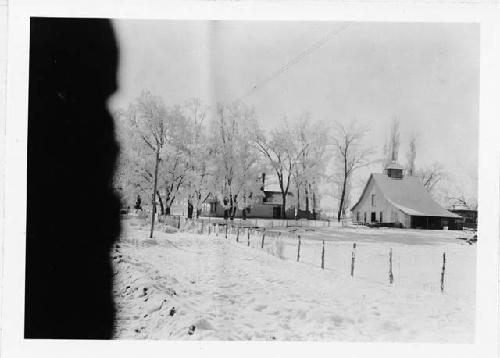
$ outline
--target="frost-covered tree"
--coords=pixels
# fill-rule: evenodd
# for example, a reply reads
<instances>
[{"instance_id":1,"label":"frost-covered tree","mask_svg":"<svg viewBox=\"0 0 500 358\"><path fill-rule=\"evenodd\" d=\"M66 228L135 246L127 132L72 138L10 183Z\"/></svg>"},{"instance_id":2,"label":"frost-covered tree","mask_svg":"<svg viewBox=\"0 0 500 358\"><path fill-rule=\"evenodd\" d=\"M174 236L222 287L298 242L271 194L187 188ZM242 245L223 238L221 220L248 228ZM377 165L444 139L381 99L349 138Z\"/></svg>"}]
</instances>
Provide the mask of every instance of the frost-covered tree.
<instances>
[{"instance_id":1,"label":"frost-covered tree","mask_svg":"<svg viewBox=\"0 0 500 358\"><path fill-rule=\"evenodd\" d=\"M199 100L195 98L186 102L183 109L186 118L188 135L185 141L184 146L188 159L188 169L186 178L185 193L188 204L188 217L195 213L196 217L201 213L202 206L210 196L212 184L212 173L209 171L210 167L209 162L212 156L213 151L209 141L209 137L206 131L206 122L208 107Z\"/></svg>"},{"instance_id":2,"label":"frost-covered tree","mask_svg":"<svg viewBox=\"0 0 500 358\"><path fill-rule=\"evenodd\" d=\"M190 138L190 134L187 129L187 121L179 105L168 108L168 123L169 127L168 136L168 141L161 152L160 157L161 161L160 172L160 190L157 195L160 199L160 205L162 203L160 191L164 193L165 208L162 212L162 214L170 215L172 206L175 200L181 196L182 191L182 187L185 183L187 179L189 168L189 155L185 148L185 144Z\"/></svg>"},{"instance_id":3,"label":"frost-covered tree","mask_svg":"<svg viewBox=\"0 0 500 358\"><path fill-rule=\"evenodd\" d=\"M144 91L128 109L126 116L128 121L127 126L129 130L131 152L129 158L134 161L134 166L137 170L137 175L142 175L146 183L152 183L152 209L151 230L150 237L152 237L154 226L154 222L156 207L156 202L155 198L158 193L157 186L160 157L160 153L166 144L169 127L167 120L168 120L167 109L160 97L152 95L149 91ZM151 173L151 158L153 158L153 173ZM139 163L140 159L144 160L142 167Z\"/></svg>"},{"instance_id":4,"label":"frost-covered tree","mask_svg":"<svg viewBox=\"0 0 500 358\"><path fill-rule=\"evenodd\" d=\"M217 104L215 115L211 122L210 129L210 140L211 151L210 170L212 174L213 192L225 209L225 216L233 219L236 213L236 209L245 209L255 201L261 193L258 178L262 169L258 161L258 154L251 142L251 136L258 126L254 111L241 102L227 104Z\"/></svg>"},{"instance_id":5,"label":"frost-covered tree","mask_svg":"<svg viewBox=\"0 0 500 358\"><path fill-rule=\"evenodd\" d=\"M320 121L314 122L310 120L310 116L307 112L300 116L295 124L293 136L295 136L297 143L298 156L296 164L293 171L293 180L296 197L296 207L300 211L301 199L303 195L306 212L311 212L311 202L313 214L317 208L318 194L318 187L325 178L326 167L328 163L327 156L327 152L330 128L327 123Z\"/></svg>"}]
</instances>

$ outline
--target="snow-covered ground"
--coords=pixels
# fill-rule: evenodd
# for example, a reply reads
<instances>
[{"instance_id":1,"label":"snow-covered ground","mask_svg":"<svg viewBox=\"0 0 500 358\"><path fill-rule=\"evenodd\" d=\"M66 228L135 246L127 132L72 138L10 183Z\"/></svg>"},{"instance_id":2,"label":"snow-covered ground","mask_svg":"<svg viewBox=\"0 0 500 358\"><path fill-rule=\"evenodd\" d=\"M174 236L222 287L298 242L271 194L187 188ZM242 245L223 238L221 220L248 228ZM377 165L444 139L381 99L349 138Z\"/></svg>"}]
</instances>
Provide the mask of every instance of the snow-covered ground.
<instances>
[{"instance_id":1,"label":"snow-covered ground","mask_svg":"<svg viewBox=\"0 0 500 358\"><path fill-rule=\"evenodd\" d=\"M114 257L116 275L115 298L117 309L116 338L136 338L183 340L276 340L467 342L474 340L475 264L476 248L456 239L464 233L360 228L326 228L313 231L294 232L287 228L278 239L276 231L267 233L262 251L262 232L251 234L249 248L246 231L241 231L236 243L236 233L230 233L226 240L224 228L218 235L199 234L194 230L168 233L156 230L153 239L148 239L149 231L140 220L124 220L124 230ZM445 291L440 293L442 252L446 252ZM394 284L388 283L389 251L392 247ZM354 278L350 274L353 241L357 243ZM322 244L325 239L325 270L320 269ZM297 235L302 236L300 260L297 264Z\"/></svg>"}]
</instances>

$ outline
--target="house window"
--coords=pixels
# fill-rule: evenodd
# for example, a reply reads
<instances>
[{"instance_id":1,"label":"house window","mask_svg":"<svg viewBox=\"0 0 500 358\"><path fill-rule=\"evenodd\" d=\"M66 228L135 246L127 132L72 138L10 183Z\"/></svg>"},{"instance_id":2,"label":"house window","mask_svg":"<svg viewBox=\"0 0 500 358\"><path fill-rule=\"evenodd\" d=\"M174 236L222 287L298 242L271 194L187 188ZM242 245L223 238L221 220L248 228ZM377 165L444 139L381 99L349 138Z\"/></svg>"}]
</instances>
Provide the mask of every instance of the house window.
<instances>
[{"instance_id":1,"label":"house window","mask_svg":"<svg viewBox=\"0 0 500 358\"><path fill-rule=\"evenodd\" d=\"M374 206L375 206L375 194L372 194L371 197L371 205Z\"/></svg>"}]
</instances>

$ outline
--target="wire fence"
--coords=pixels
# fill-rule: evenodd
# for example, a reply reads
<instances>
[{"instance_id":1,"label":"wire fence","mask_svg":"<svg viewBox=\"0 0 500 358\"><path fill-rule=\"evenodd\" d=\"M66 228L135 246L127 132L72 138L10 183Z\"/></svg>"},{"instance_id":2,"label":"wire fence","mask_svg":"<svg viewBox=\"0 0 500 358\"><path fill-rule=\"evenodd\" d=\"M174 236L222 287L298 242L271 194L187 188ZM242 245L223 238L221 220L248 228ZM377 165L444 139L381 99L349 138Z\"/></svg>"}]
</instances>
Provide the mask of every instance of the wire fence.
<instances>
[{"instance_id":1,"label":"wire fence","mask_svg":"<svg viewBox=\"0 0 500 358\"><path fill-rule=\"evenodd\" d=\"M341 225L345 225L345 222L339 222L336 220L328 220L320 219L316 220L300 219L273 219L249 218L245 219L237 218L230 220L219 217L200 217L193 220L181 215L165 215L163 216L158 216L158 221L165 224L178 228L180 228L191 222L201 222L205 225L212 225L229 226L251 228L265 228L269 229L274 228L290 227L294 228L309 228L332 227Z\"/></svg>"},{"instance_id":2,"label":"wire fence","mask_svg":"<svg viewBox=\"0 0 500 358\"><path fill-rule=\"evenodd\" d=\"M470 249L459 250L447 249L451 252L444 252L442 248L426 245L400 246L394 248L388 244L357 243L352 241L322 240L308 238L306 230L293 232L277 228L255 228L236 225L224 225L204 220L185 220L178 218L169 218L163 222L172 226L176 223L181 230L206 235L208 239L226 239L248 247L260 250L285 260L294 261L365 281L375 285L392 286L421 290L431 293L440 293L461 296L475 294L475 255L471 255Z\"/></svg>"}]
</instances>

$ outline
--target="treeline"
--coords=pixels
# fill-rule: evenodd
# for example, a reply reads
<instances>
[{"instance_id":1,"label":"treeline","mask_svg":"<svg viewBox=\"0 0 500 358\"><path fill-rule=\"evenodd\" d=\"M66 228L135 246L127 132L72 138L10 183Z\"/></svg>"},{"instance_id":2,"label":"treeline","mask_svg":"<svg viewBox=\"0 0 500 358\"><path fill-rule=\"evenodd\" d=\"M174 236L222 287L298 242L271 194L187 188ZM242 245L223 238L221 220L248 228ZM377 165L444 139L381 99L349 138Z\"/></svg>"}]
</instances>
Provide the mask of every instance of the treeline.
<instances>
[{"instance_id":1,"label":"treeline","mask_svg":"<svg viewBox=\"0 0 500 358\"><path fill-rule=\"evenodd\" d=\"M218 104L211 110L199 100L191 100L183 105L166 106L160 98L144 91L127 109L116 112L119 139L122 145L115 185L123 189L124 199L129 203L134 201L136 195L154 195L160 214L169 214L174 203L187 202L189 216L199 215L203 204L210 198L215 198L228 212L230 217L234 217L237 209L244 210L262 199L262 173L274 174L281 192L282 206L282 217L286 218L286 205L293 205L299 210L310 212L318 208L320 184L333 179L327 173L335 157L345 156L347 168L340 169L343 179L334 181L340 185L339 192L347 192L351 172L365 159L351 154L359 150L364 132L353 135L339 124L335 127L322 121L312 121L308 112L292 120L283 119L271 129L265 130L260 126L254 110L243 103ZM334 131L346 140L332 136Z\"/></svg>"},{"instance_id":2,"label":"treeline","mask_svg":"<svg viewBox=\"0 0 500 358\"><path fill-rule=\"evenodd\" d=\"M387 159L373 159L374 153L367 144L369 131L353 121L347 127L338 122L314 121L307 112L291 120L283 119L263 129L253 109L241 102L225 104L220 103L211 109L195 98L181 105L166 106L161 98L145 91L125 109L115 112L117 131L121 145L121 153L114 186L121 188L124 201L130 205L139 194L149 202L152 198L161 215L170 213L174 204L186 203L189 218L201 214L202 205L214 197L224 208L230 217L234 217L237 209L244 211L262 199L262 173L274 174L281 193L282 209L281 217L286 218L286 206L293 206L299 211L312 212L318 208L319 198L323 193L321 188L328 188L326 193L337 198L337 219L347 214L353 175L361 167L376 162L383 162ZM383 145L386 158L393 156L399 147L399 122L393 122L390 139ZM435 185L437 176L435 172L422 169L429 186ZM416 171L414 167L416 145L413 139L409 148L414 151L408 155L411 171Z\"/></svg>"}]
</instances>

